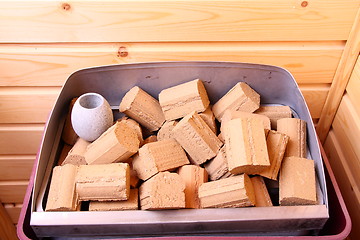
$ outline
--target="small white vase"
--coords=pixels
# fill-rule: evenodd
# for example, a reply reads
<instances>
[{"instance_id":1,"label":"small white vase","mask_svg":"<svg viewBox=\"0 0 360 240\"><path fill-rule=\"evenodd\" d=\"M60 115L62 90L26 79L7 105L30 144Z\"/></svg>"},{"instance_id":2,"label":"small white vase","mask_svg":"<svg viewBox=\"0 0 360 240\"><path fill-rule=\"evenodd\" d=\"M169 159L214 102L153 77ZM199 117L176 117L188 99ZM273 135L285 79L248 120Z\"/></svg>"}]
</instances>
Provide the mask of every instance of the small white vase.
<instances>
[{"instance_id":1,"label":"small white vase","mask_svg":"<svg viewBox=\"0 0 360 240\"><path fill-rule=\"evenodd\" d=\"M87 93L80 96L75 103L71 115L71 120L73 128L77 135L85 140L90 142L95 140L113 124L113 114L111 108L109 104L104 97L99 94L95 93Z\"/></svg>"}]
</instances>

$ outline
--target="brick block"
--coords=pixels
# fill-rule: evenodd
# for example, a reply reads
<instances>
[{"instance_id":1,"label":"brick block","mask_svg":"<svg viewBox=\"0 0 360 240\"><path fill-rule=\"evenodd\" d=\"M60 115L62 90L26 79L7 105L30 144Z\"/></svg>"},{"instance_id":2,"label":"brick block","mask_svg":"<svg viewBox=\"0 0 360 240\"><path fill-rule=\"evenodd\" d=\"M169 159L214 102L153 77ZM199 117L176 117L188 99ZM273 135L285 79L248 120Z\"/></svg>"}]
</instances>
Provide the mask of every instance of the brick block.
<instances>
[{"instance_id":1,"label":"brick block","mask_svg":"<svg viewBox=\"0 0 360 240\"><path fill-rule=\"evenodd\" d=\"M284 158L280 172L279 183L279 201L280 205L312 205L317 204L315 172L314 161L308 159L296 157L287 157Z\"/></svg>"},{"instance_id":2,"label":"brick block","mask_svg":"<svg viewBox=\"0 0 360 240\"><path fill-rule=\"evenodd\" d=\"M223 144L218 138L215 134L205 122L197 113L193 112L186 116L177 124L173 130L173 135L175 138L190 156L193 164L199 165L216 156L218 152Z\"/></svg>"},{"instance_id":3,"label":"brick block","mask_svg":"<svg viewBox=\"0 0 360 240\"><path fill-rule=\"evenodd\" d=\"M205 169L201 167L193 165L184 165L178 169L178 173L183 180L185 184L185 207L188 208L200 208L200 201L198 197L198 190L200 185L208 181L208 175Z\"/></svg>"},{"instance_id":4,"label":"brick block","mask_svg":"<svg viewBox=\"0 0 360 240\"><path fill-rule=\"evenodd\" d=\"M273 206L271 199L264 181L262 177L260 176L256 176L251 178L251 182L252 182L255 194L256 203L255 204L256 207L269 207Z\"/></svg>"},{"instance_id":5,"label":"brick block","mask_svg":"<svg viewBox=\"0 0 360 240\"><path fill-rule=\"evenodd\" d=\"M164 172L160 172L145 182L140 186L139 191L140 205L142 210L174 209L185 208L185 184L181 177L176 173Z\"/></svg>"},{"instance_id":6,"label":"brick block","mask_svg":"<svg viewBox=\"0 0 360 240\"><path fill-rule=\"evenodd\" d=\"M119 110L138 122L139 123L146 128L151 131L157 131L161 126L165 120L161 107L158 101L139 87L135 86L127 92L120 103Z\"/></svg>"},{"instance_id":7,"label":"brick block","mask_svg":"<svg viewBox=\"0 0 360 240\"><path fill-rule=\"evenodd\" d=\"M159 141L161 140L170 139L168 138L173 138L173 134L172 131L178 122L179 121L166 121L163 125L159 130L157 134L157 137Z\"/></svg>"},{"instance_id":8,"label":"brick block","mask_svg":"<svg viewBox=\"0 0 360 240\"><path fill-rule=\"evenodd\" d=\"M159 101L167 121L173 120L181 118L194 111L199 112L203 112L209 105L209 101L207 93L205 88L201 80L195 78L195 80L188 82L169 88L162 90L159 95Z\"/></svg>"},{"instance_id":9,"label":"brick block","mask_svg":"<svg viewBox=\"0 0 360 240\"><path fill-rule=\"evenodd\" d=\"M139 123L132 119L125 116L121 118L116 121L121 122L127 124L127 125L135 130L137 134L140 144L142 144L143 140L142 128L141 127Z\"/></svg>"},{"instance_id":10,"label":"brick block","mask_svg":"<svg viewBox=\"0 0 360 240\"><path fill-rule=\"evenodd\" d=\"M241 174L224 179L208 182L201 185L199 189L199 196L202 208L229 208L238 207L255 206L255 195L252 183L249 177L245 174Z\"/></svg>"},{"instance_id":11,"label":"brick block","mask_svg":"<svg viewBox=\"0 0 360 240\"><path fill-rule=\"evenodd\" d=\"M215 157L209 161L204 164L204 166L209 176L209 179L212 181L217 180L221 178L226 175L226 177L231 174L228 169L226 154L225 146L223 146Z\"/></svg>"},{"instance_id":12,"label":"brick block","mask_svg":"<svg viewBox=\"0 0 360 240\"><path fill-rule=\"evenodd\" d=\"M212 110L215 116L221 123L222 117L226 110L235 110L247 112L253 112L259 108L260 104L260 95L253 90L250 86L243 82L239 82L232 88L221 98L213 105Z\"/></svg>"},{"instance_id":13,"label":"brick block","mask_svg":"<svg viewBox=\"0 0 360 240\"><path fill-rule=\"evenodd\" d=\"M258 174L269 179L277 180L278 174L286 149L286 148L289 138L287 135L272 130L270 131L269 131L266 137L267 148L270 162L270 167L267 168Z\"/></svg>"},{"instance_id":14,"label":"brick block","mask_svg":"<svg viewBox=\"0 0 360 240\"><path fill-rule=\"evenodd\" d=\"M277 131L286 134L289 138L285 154L285 157L295 156L297 157L306 158L307 156L307 151L306 146L307 148L306 137L306 121L300 119L294 118L284 118L277 121Z\"/></svg>"},{"instance_id":15,"label":"brick block","mask_svg":"<svg viewBox=\"0 0 360 240\"><path fill-rule=\"evenodd\" d=\"M210 106L203 112L199 113L199 115L206 123L215 134L217 134L217 127L215 117L211 109L211 106Z\"/></svg>"},{"instance_id":16,"label":"brick block","mask_svg":"<svg viewBox=\"0 0 360 240\"><path fill-rule=\"evenodd\" d=\"M133 168L137 173L139 178L143 180L146 180L154 175L159 172L163 171L172 170L184 165L190 163L187 157L185 152L180 145L175 139L171 138L165 140L149 143L145 145L139 149L139 156L134 157L132 162Z\"/></svg>"},{"instance_id":17,"label":"brick block","mask_svg":"<svg viewBox=\"0 0 360 240\"><path fill-rule=\"evenodd\" d=\"M227 122L224 127L224 134L226 150L226 154L229 171L234 174L244 173L251 174L258 174L266 168L270 166L269 156L268 155L265 134L262 121L258 119L248 118L237 118Z\"/></svg>"},{"instance_id":18,"label":"brick block","mask_svg":"<svg viewBox=\"0 0 360 240\"><path fill-rule=\"evenodd\" d=\"M104 164L109 163L126 161L130 157L138 151L140 142L139 143L138 136L135 130L124 123L117 122L106 131L97 139L87 147L85 154L85 158L88 164Z\"/></svg>"},{"instance_id":19,"label":"brick block","mask_svg":"<svg viewBox=\"0 0 360 240\"><path fill-rule=\"evenodd\" d=\"M271 129L277 130L277 120L284 118L291 118L292 116L292 112L289 106L260 106L259 109L256 110L255 113L258 114L266 116L270 119L271 123Z\"/></svg>"},{"instance_id":20,"label":"brick block","mask_svg":"<svg viewBox=\"0 0 360 240\"><path fill-rule=\"evenodd\" d=\"M71 164L67 164L63 166L58 166L54 167L52 175L50 187L47 201L46 206L46 211L75 211L79 203L75 185L76 179L77 170L77 166Z\"/></svg>"},{"instance_id":21,"label":"brick block","mask_svg":"<svg viewBox=\"0 0 360 240\"><path fill-rule=\"evenodd\" d=\"M85 159L85 154L87 147L87 146L91 143L79 137L74 145L68 153L61 165L69 164L78 165L83 165L87 164L86 160Z\"/></svg>"},{"instance_id":22,"label":"brick block","mask_svg":"<svg viewBox=\"0 0 360 240\"><path fill-rule=\"evenodd\" d=\"M93 165L82 165L78 167L78 172L76 176L76 190L79 197L79 200L84 201L107 201L126 200L129 198L130 186L130 171L129 164L125 163L111 163L113 164Z\"/></svg>"}]
</instances>

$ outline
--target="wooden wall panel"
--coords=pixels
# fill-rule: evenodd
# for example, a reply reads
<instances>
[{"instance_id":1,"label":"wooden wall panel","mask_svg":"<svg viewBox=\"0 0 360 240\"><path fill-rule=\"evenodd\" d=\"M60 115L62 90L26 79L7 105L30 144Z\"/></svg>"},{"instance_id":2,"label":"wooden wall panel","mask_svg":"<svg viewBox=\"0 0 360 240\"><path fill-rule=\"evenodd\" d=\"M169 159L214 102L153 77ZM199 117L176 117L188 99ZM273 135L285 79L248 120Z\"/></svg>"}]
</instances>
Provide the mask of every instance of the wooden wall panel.
<instances>
[{"instance_id":1,"label":"wooden wall panel","mask_svg":"<svg viewBox=\"0 0 360 240\"><path fill-rule=\"evenodd\" d=\"M39 150L41 139L43 134L44 124L0 124L0 153L5 155L18 154L36 154Z\"/></svg>"},{"instance_id":2,"label":"wooden wall panel","mask_svg":"<svg viewBox=\"0 0 360 240\"><path fill-rule=\"evenodd\" d=\"M324 84L322 85L300 85L300 89L302 93L309 108L310 113L313 119L319 118L326 99L328 93L330 88L330 85Z\"/></svg>"},{"instance_id":3,"label":"wooden wall panel","mask_svg":"<svg viewBox=\"0 0 360 240\"><path fill-rule=\"evenodd\" d=\"M360 228L356 226L360 226L360 184L358 180L359 175L352 175L351 166L348 165L348 162L354 160L352 154L342 147L344 146L339 138L339 141L335 132L332 129L329 133L324 145L325 150L333 171L335 175L348 210L352 221L352 229L350 235L351 240L360 239Z\"/></svg>"},{"instance_id":4,"label":"wooden wall panel","mask_svg":"<svg viewBox=\"0 0 360 240\"><path fill-rule=\"evenodd\" d=\"M108 43L34 44L0 44L0 64L3 68L0 72L0 86L61 86L71 73L82 68L104 65L140 62L169 61L230 61L256 63L280 66L290 71L294 76L298 83L331 83L345 43L341 41L331 41L329 42L247 42L181 43Z\"/></svg>"},{"instance_id":5,"label":"wooden wall panel","mask_svg":"<svg viewBox=\"0 0 360 240\"><path fill-rule=\"evenodd\" d=\"M349 81L347 87L346 86L346 91L348 94L349 98L350 98L352 103L355 107L355 110L358 114L360 117L360 105L359 107L360 101L360 58L358 57L357 61Z\"/></svg>"},{"instance_id":6,"label":"wooden wall panel","mask_svg":"<svg viewBox=\"0 0 360 240\"><path fill-rule=\"evenodd\" d=\"M22 206L22 204L4 204L4 207L10 218L15 225L16 223L17 225L20 214Z\"/></svg>"},{"instance_id":7,"label":"wooden wall panel","mask_svg":"<svg viewBox=\"0 0 360 240\"><path fill-rule=\"evenodd\" d=\"M100 42L179 41L264 41L291 40L297 41L306 40L346 40L354 20L359 4L357 0L299 1L277 0L270 1L266 0L252 0L236 1L232 0L212 1L205 0L199 1L186 0L172 1L143 0L135 1L71 1L67 3L59 1L9 1L1 1L0 14L2 18L0 25L0 32L5 33L0 35L0 42Z\"/></svg>"},{"instance_id":8,"label":"wooden wall panel","mask_svg":"<svg viewBox=\"0 0 360 240\"><path fill-rule=\"evenodd\" d=\"M37 155L0 155L0 181L9 180L28 180L30 176L36 156Z\"/></svg>"},{"instance_id":9,"label":"wooden wall panel","mask_svg":"<svg viewBox=\"0 0 360 240\"><path fill-rule=\"evenodd\" d=\"M0 239L5 240L12 240L17 239L16 229L14 225L12 223L11 219L0 201Z\"/></svg>"},{"instance_id":10,"label":"wooden wall panel","mask_svg":"<svg viewBox=\"0 0 360 240\"><path fill-rule=\"evenodd\" d=\"M50 111L51 110L60 91L60 87L41 87L43 88L35 87L0 87L0 123L44 123L48 119Z\"/></svg>"},{"instance_id":11,"label":"wooden wall panel","mask_svg":"<svg viewBox=\"0 0 360 240\"><path fill-rule=\"evenodd\" d=\"M3 203L22 203L25 195L26 190L28 185L28 181L0 181L0 201Z\"/></svg>"}]
</instances>

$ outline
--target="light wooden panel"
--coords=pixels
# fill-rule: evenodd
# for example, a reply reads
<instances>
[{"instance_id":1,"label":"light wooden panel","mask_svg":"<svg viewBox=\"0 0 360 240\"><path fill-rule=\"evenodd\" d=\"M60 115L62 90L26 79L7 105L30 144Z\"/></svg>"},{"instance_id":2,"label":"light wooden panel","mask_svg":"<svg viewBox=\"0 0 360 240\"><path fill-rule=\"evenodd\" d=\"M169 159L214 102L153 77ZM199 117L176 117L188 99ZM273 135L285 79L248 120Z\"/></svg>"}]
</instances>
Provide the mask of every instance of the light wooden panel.
<instances>
[{"instance_id":1,"label":"light wooden panel","mask_svg":"<svg viewBox=\"0 0 360 240\"><path fill-rule=\"evenodd\" d=\"M0 181L0 201L4 203L22 203L24 198L28 183L28 181Z\"/></svg>"},{"instance_id":2,"label":"light wooden panel","mask_svg":"<svg viewBox=\"0 0 360 240\"><path fill-rule=\"evenodd\" d=\"M339 142L341 148L343 152L347 154L347 158L345 160L348 164L354 176L360 176L360 138L359 140L360 132L360 118L357 114L354 107L351 102L347 94L343 98L336 115L332 126L336 137Z\"/></svg>"},{"instance_id":3,"label":"light wooden panel","mask_svg":"<svg viewBox=\"0 0 360 240\"><path fill-rule=\"evenodd\" d=\"M360 228L357 226L360 226L360 192L359 190L360 184L358 180L358 176L353 176L351 172L351 167L347 163L348 161L357 160L348 154L347 150L340 146L341 141L338 141L337 136L333 130L331 130L328 135L324 145L324 147L333 171L336 177L337 182L339 185L343 197L352 220L352 229L350 234L351 240L360 239Z\"/></svg>"},{"instance_id":4,"label":"light wooden panel","mask_svg":"<svg viewBox=\"0 0 360 240\"><path fill-rule=\"evenodd\" d=\"M352 104L356 106L355 109L359 116L360 116L360 105L359 107L360 99L360 58L358 58L347 86L346 89L346 93L347 91L348 95L352 102Z\"/></svg>"},{"instance_id":5,"label":"light wooden panel","mask_svg":"<svg viewBox=\"0 0 360 240\"><path fill-rule=\"evenodd\" d=\"M128 0L116 1L69 1L68 3L59 1L1 1L0 14L2 18L0 25L0 32L5 33L0 36L0 42L110 42L119 41L123 42L154 41L232 41L301 40L347 40L360 1L352 0L305 1L270 0L250 0L238 1L232 0L212 1L206 0L196 1L188 0L172 1L142 0L132 1Z\"/></svg>"},{"instance_id":6,"label":"light wooden panel","mask_svg":"<svg viewBox=\"0 0 360 240\"><path fill-rule=\"evenodd\" d=\"M320 141L324 142L335 116L337 109L338 108L344 92L345 90L360 52L360 8L358 8L356 17L350 33L347 40L346 44L333 80L332 84L319 121L317 129L316 128Z\"/></svg>"},{"instance_id":7,"label":"light wooden panel","mask_svg":"<svg viewBox=\"0 0 360 240\"><path fill-rule=\"evenodd\" d=\"M238 42L172 43L93 43L43 44L0 44L0 64L2 71L0 71L0 86L61 86L71 73L82 68L104 65L140 62L169 61L230 61L266 64L283 67L290 71L299 83L331 83L345 43L341 41L329 41L327 42Z\"/></svg>"},{"instance_id":8,"label":"light wooden panel","mask_svg":"<svg viewBox=\"0 0 360 240\"><path fill-rule=\"evenodd\" d=\"M0 124L0 153L5 155L14 154L36 154L39 150L41 139L43 134L44 124Z\"/></svg>"},{"instance_id":9,"label":"light wooden panel","mask_svg":"<svg viewBox=\"0 0 360 240\"><path fill-rule=\"evenodd\" d=\"M7 213L0 200L0 239L5 240L12 240L17 239L16 229L14 225L12 223L11 219Z\"/></svg>"},{"instance_id":10,"label":"light wooden panel","mask_svg":"<svg viewBox=\"0 0 360 240\"><path fill-rule=\"evenodd\" d=\"M45 123L49 116L49 111L51 110L60 91L60 87L0 87L0 123Z\"/></svg>"},{"instance_id":11,"label":"light wooden panel","mask_svg":"<svg viewBox=\"0 0 360 240\"><path fill-rule=\"evenodd\" d=\"M29 179L32 169L36 156L37 155L0 155L0 181L7 180L29 180Z\"/></svg>"},{"instance_id":12,"label":"light wooden panel","mask_svg":"<svg viewBox=\"0 0 360 240\"><path fill-rule=\"evenodd\" d=\"M307 104L312 118L319 118L325 102L328 93L331 85L325 84L321 85L300 85L300 89L303 94Z\"/></svg>"},{"instance_id":13,"label":"light wooden panel","mask_svg":"<svg viewBox=\"0 0 360 240\"><path fill-rule=\"evenodd\" d=\"M20 214L22 206L22 204L11 204L7 203L9 204L4 204L4 207L10 218L15 225L16 223L17 225Z\"/></svg>"}]
</instances>

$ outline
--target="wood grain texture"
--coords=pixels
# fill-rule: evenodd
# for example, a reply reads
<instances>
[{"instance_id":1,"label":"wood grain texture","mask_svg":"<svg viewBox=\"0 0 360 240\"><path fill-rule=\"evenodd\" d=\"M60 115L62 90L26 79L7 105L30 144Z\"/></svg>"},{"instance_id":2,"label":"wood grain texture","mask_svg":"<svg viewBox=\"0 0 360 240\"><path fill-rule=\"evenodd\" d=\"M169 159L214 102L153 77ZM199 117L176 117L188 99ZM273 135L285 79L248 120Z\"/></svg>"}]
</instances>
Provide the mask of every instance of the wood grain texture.
<instances>
[{"instance_id":1,"label":"wood grain texture","mask_svg":"<svg viewBox=\"0 0 360 240\"><path fill-rule=\"evenodd\" d=\"M48 118L50 112L61 89L60 87L0 87L0 123L44 123Z\"/></svg>"},{"instance_id":2,"label":"wood grain texture","mask_svg":"<svg viewBox=\"0 0 360 240\"><path fill-rule=\"evenodd\" d=\"M350 79L346 88L346 93L347 91L348 95L351 100L352 104L355 106L355 110L358 114L360 117L360 105L359 107L360 99L360 58L358 57L356 64L351 75Z\"/></svg>"},{"instance_id":3,"label":"wood grain texture","mask_svg":"<svg viewBox=\"0 0 360 240\"><path fill-rule=\"evenodd\" d=\"M0 181L9 180L29 180L32 169L36 156L37 155L0 155Z\"/></svg>"},{"instance_id":4,"label":"wood grain texture","mask_svg":"<svg viewBox=\"0 0 360 240\"><path fill-rule=\"evenodd\" d=\"M5 209L13 223L16 224L18 223L18 221L20 214L22 206L22 204L18 204L8 203L9 204L4 204Z\"/></svg>"},{"instance_id":5,"label":"wood grain texture","mask_svg":"<svg viewBox=\"0 0 360 240\"><path fill-rule=\"evenodd\" d=\"M360 10L358 7L358 11L353 25L347 41L336 72L327 98L322 112L320 118L318 126L316 130L318 134L320 141L324 142L328 133L334 118L344 92L352 72L360 51Z\"/></svg>"},{"instance_id":6,"label":"wood grain texture","mask_svg":"<svg viewBox=\"0 0 360 240\"><path fill-rule=\"evenodd\" d=\"M35 154L38 152L43 134L44 124L0 124L0 153L4 155L19 154Z\"/></svg>"},{"instance_id":7,"label":"wood grain texture","mask_svg":"<svg viewBox=\"0 0 360 240\"><path fill-rule=\"evenodd\" d=\"M2 67L0 74L0 86L62 86L71 73L82 68L104 65L143 62L168 61L229 61L265 64L280 66L290 71L294 76L298 83L331 83L345 44L341 41L328 41L326 42L230 42L160 43L99 43L35 44L0 44L0 63Z\"/></svg>"},{"instance_id":8,"label":"wood grain texture","mask_svg":"<svg viewBox=\"0 0 360 240\"><path fill-rule=\"evenodd\" d=\"M28 181L0 181L0 201L4 203L22 203L24 198L28 183Z\"/></svg>"},{"instance_id":9,"label":"wood grain texture","mask_svg":"<svg viewBox=\"0 0 360 240\"><path fill-rule=\"evenodd\" d=\"M315 119L320 117L324 104L330 88L330 84L324 84L320 85L301 85L299 86L307 104L312 118Z\"/></svg>"},{"instance_id":10,"label":"wood grain texture","mask_svg":"<svg viewBox=\"0 0 360 240\"><path fill-rule=\"evenodd\" d=\"M342 150L343 148L340 143L336 134L332 129L328 135L324 145L325 150L340 189L350 215L352 223L352 229L349 236L352 240L356 239L360 239L360 228L355 226L360 226L360 193L359 189L360 185L358 180L358 176L353 176L351 172L351 167L346 163L349 161L358 160L360 159L354 159L353 156L349 155L346 149Z\"/></svg>"},{"instance_id":11,"label":"wood grain texture","mask_svg":"<svg viewBox=\"0 0 360 240\"><path fill-rule=\"evenodd\" d=\"M2 203L0 201L0 239L5 240L12 240L17 239L16 229L13 223L12 222L10 217L4 207Z\"/></svg>"},{"instance_id":12,"label":"wood grain texture","mask_svg":"<svg viewBox=\"0 0 360 240\"><path fill-rule=\"evenodd\" d=\"M351 102L351 101L346 93L339 107L332 126L336 137L339 142L340 146L343 151L347 156L346 161L349 166L353 176L360 176L360 142L359 138L360 134L360 118L355 110L355 106Z\"/></svg>"},{"instance_id":13,"label":"wood grain texture","mask_svg":"<svg viewBox=\"0 0 360 240\"><path fill-rule=\"evenodd\" d=\"M68 2L48 1L1 1L0 14L2 18L0 25L0 32L5 33L0 35L0 42L99 42L180 41L260 41L293 40L297 41L306 40L347 40L360 1L353 0L308 1L308 6L301 6L302 1L274 0L251 0L237 1L233 0L211 1L207 0L195 1L188 0L172 1L144 0L131 1L127 0L119 1L110 0L106 1L72 1Z\"/></svg>"}]
</instances>

